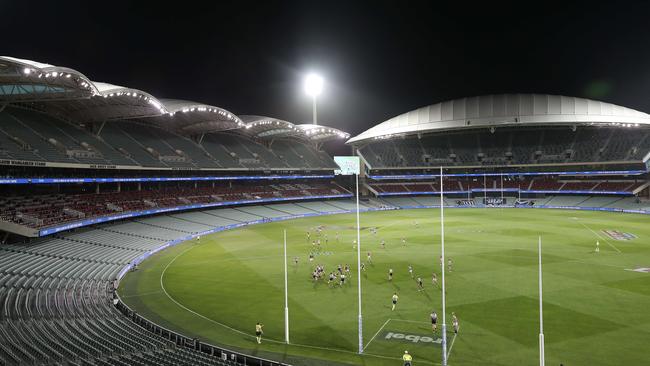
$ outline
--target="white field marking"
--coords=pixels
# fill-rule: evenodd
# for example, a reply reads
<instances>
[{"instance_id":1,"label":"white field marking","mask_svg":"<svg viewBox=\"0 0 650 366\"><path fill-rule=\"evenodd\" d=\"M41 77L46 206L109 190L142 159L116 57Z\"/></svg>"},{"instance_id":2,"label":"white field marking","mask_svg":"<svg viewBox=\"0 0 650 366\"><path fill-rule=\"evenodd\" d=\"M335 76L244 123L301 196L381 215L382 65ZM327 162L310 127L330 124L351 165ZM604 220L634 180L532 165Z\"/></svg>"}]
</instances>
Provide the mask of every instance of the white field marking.
<instances>
[{"instance_id":1,"label":"white field marking","mask_svg":"<svg viewBox=\"0 0 650 366\"><path fill-rule=\"evenodd\" d=\"M425 322L412 320L404 319L390 319L388 320L394 321L403 322L419 324L429 324L431 323Z\"/></svg>"},{"instance_id":2,"label":"white field marking","mask_svg":"<svg viewBox=\"0 0 650 366\"><path fill-rule=\"evenodd\" d=\"M173 262L179 257L194 247L192 246L180 253L169 262L161 274L160 281L161 288L165 294L170 300L183 309L201 318L235 332L251 338L256 338L252 335L231 327L207 317L186 307L171 297L164 287L163 278L166 271ZM340 352L357 355L357 352L343 349L316 346L300 344L290 343L291 346L306 348L318 349L322 350ZM373 354L364 353L365 356L388 359L401 360L400 358L391 357ZM283 341L275 340L276 339L265 338L264 341L280 344L287 344ZM440 365L440 363L435 363L424 361L419 361L421 364Z\"/></svg>"},{"instance_id":3,"label":"white field marking","mask_svg":"<svg viewBox=\"0 0 650 366\"><path fill-rule=\"evenodd\" d=\"M452 339L452 343L451 341L450 347L447 353L447 360L448 360L452 349L457 335L457 333L455 333L453 338Z\"/></svg>"},{"instance_id":4,"label":"white field marking","mask_svg":"<svg viewBox=\"0 0 650 366\"><path fill-rule=\"evenodd\" d=\"M376 337L390 321L391 320L390 318L386 320L386 321L373 336L363 348L365 350Z\"/></svg>"},{"instance_id":5,"label":"white field marking","mask_svg":"<svg viewBox=\"0 0 650 366\"><path fill-rule=\"evenodd\" d=\"M325 350L339 352L347 353L356 355L360 355L356 351L344 350L343 349L323 347L292 343L289 345L294 346L308 348ZM393 357L374 354L364 352L362 355L367 356L385 359L398 360L402 360L402 358ZM427 361L418 361L418 363L424 364L437 365L441 365L440 363L436 363Z\"/></svg>"},{"instance_id":6,"label":"white field marking","mask_svg":"<svg viewBox=\"0 0 650 366\"><path fill-rule=\"evenodd\" d=\"M590 231L598 238L603 240L613 248L619 253L623 253L620 250L606 239L583 223L581 221L580 223L581 225Z\"/></svg>"},{"instance_id":7,"label":"white field marking","mask_svg":"<svg viewBox=\"0 0 650 366\"><path fill-rule=\"evenodd\" d=\"M177 305L183 309L193 314L211 322L248 337L253 337L253 335L249 334L233 328L209 318L190 309L185 306L174 299L166 290L164 286L163 279L166 271L173 262L182 255L191 250L195 246L191 246L182 252L175 256L166 266L162 272L160 278L160 285L163 291L168 298ZM283 342L275 341L271 339L267 339L267 341L275 342L280 343L285 343Z\"/></svg>"}]
</instances>

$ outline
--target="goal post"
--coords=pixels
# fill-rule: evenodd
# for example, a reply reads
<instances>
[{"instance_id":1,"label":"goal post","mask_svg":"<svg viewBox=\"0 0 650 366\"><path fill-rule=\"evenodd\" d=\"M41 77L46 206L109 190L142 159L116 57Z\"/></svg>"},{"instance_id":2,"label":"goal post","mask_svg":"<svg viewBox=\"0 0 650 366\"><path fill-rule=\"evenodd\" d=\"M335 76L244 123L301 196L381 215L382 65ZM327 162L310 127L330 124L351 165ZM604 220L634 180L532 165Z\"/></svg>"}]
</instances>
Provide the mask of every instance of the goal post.
<instances>
[{"instance_id":1,"label":"goal post","mask_svg":"<svg viewBox=\"0 0 650 366\"><path fill-rule=\"evenodd\" d=\"M335 175L355 175L355 185L356 211L357 251L358 303L358 353L363 354L363 335L362 330L363 326L362 309L361 269L361 252L360 229L359 187L359 176L361 171L360 166L360 158L357 156L335 156L334 159L335 163L339 166L339 169L335 170Z\"/></svg>"}]
</instances>

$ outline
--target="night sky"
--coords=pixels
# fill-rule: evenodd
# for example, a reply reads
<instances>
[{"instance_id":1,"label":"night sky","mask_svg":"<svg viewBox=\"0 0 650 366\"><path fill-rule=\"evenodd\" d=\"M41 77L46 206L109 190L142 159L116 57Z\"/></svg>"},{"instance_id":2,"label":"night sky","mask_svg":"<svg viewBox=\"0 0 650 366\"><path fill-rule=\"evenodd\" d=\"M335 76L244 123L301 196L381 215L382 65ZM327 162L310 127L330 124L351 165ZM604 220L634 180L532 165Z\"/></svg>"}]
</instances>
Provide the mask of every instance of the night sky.
<instances>
[{"instance_id":1,"label":"night sky","mask_svg":"<svg viewBox=\"0 0 650 366\"><path fill-rule=\"evenodd\" d=\"M311 103L302 90L301 80L306 71L319 71L327 80L319 105L319 122L356 134L395 115L429 104L455 98L493 93L533 92L594 98L650 112L650 2L627 3L619 1L602 6L593 1L576 4L524 1L499 5L491 1L480 7L470 2L456 2L456 7L430 2L401 1L387 2L353 0L310 2L241 1L192 3L188 1L123 3L115 1L5 1L0 1L0 54L74 68L95 80L141 89L158 97L194 100L225 108L237 114L267 115L299 123L311 121Z\"/></svg>"}]
</instances>

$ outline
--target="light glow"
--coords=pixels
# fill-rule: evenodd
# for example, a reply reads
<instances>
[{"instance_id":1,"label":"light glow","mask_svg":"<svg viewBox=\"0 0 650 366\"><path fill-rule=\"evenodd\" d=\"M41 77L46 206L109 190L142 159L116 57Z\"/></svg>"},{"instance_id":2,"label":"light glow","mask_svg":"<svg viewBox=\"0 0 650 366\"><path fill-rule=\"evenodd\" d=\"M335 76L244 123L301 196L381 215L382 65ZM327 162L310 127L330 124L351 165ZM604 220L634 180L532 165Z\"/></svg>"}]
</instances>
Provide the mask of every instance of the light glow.
<instances>
[{"instance_id":1,"label":"light glow","mask_svg":"<svg viewBox=\"0 0 650 366\"><path fill-rule=\"evenodd\" d=\"M324 81L322 77L313 73L311 73L306 76L304 84L305 92L309 95L313 97L317 96L322 92Z\"/></svg>"}]
</instances>

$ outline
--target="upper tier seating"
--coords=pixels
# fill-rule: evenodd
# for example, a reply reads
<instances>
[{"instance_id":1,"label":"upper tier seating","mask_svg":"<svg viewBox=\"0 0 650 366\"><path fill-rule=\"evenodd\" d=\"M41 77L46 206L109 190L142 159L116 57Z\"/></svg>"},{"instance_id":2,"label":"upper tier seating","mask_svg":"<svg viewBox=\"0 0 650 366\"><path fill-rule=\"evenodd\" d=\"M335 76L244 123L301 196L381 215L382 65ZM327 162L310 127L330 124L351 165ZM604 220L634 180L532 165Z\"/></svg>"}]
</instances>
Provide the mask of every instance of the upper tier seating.
<instances>
[{"instance_id":1,"label":"upper tier seating","mask_svg":"<svg viewBox=\"0 0 650 366\"><path fill-rule=\"evenodd\" d=\"M186 137L137 121L110 121L104 124L98 135L80 127L37 112L8 107L0 112L0 159L39 161L80 164L122 165L164 168L253 169L336 169L336 165L326 153L296 140L276 141L272 148L268 148L242 135L219 133L209 133L204 136L200 144Z\"/></svg>"},{"instance_id":2,"label":"upper tier seating","mask_svg":"<svg viewBox=\"0 0 650 366\"><path fill-rule=\"evenodd\" d=\"M445 179L444 184L445 191L462 191L475 190L482 191L485 187L489 190L510 189L518 189L522 191L555 191L559 192L566 191L601 192L632 192L646 183L646 180L617 180L613 181L601 180L562 180L552 177L539 177L524 179L504 179L502 186L499 178L490 177L485 179L480 178L461 178ZM371 182L370 186L381 195L386 193L390 194L398 193L406 195L413 192L440 192L439 180L426 182L395 182L385 183Z\"/></svg>"},{"instance_id":3,"label":"upper tier seating","mask_svg":"<svg viewBox=\"0 0 650 366\"><path fill-rule=\"evenodd\" d=\"M644 128L602 127L579 127L574 131L567 127L557 128L527 127L529 128L497 128L493 133L486 129L457 132L446 132L418 137L410 136L373 142L361 148L361 154L373 168L444 166L482 166L590 162L638 161L650 152L650 129Z\"/></svg>"}]
</instances>

